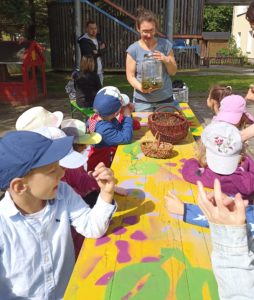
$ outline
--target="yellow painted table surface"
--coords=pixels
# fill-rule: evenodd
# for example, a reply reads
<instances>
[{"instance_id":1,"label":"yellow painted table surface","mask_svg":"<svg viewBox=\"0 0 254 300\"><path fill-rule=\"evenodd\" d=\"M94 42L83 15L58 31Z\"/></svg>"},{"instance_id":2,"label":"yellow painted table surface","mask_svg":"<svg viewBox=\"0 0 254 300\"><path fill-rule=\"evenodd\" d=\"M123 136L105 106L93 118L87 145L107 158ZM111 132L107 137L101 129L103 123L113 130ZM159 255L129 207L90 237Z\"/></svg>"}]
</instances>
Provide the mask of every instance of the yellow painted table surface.
<instances>
[{"instance_id":1,"label":"yellow painted table surface","mask_svg":"<svg viewBox=\"0 0 254 300\"><path fill-rule=\"evenodd\" d=\"M164 196L168 190L174 191L183 201L195 203L197 198L197 187L187 182L182 179L181 170L184 160L193 157L194 153L193 145L194 141L192 134L200 135L202 128L187 104L181 104L182 111L187 117L191 127L191 131L186 139L179 145L174 146L175 155L172 159L160 160L145 157L140 149L140 141L147 133L146 121L148 113L136 113L136 117L140 119L142 128L134 133L134 140L131 144L119 146L114 159L112 166L119 185L128 189L128 197L114 196L118 204L118 209L105 236L99 239L86 239L84 243L66 291L64 299L95 300L126 300L130 299L141 300L185 300L218 299L217 287L211 267L210 256L210 239L209 230L184 223L178 215L169 215L164 208Z\"/></svg>"}]
</instances>

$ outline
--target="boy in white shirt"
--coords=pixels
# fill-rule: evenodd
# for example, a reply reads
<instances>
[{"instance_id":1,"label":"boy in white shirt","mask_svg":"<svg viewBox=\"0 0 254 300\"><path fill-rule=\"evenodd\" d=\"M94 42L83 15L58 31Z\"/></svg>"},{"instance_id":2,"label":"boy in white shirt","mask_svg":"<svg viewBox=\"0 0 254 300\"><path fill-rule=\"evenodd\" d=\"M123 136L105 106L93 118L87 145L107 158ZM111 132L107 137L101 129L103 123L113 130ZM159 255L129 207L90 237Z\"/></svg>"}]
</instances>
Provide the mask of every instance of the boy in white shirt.
<instances>
[{"instance_id":1,"label":"boy in white shirt","mask_svg":"<svg viewBox=\"0 0 254 300\"><path fill-rule=\"evenodd\" d=\"M58 161L65 157L71 150L74 137L65 137L54 141L34 132L20 131L6 133L0 140L0 188L6 190L5 196L0 203L0 299L62 299L74 265L75 259L72 239L70 229L70 225L74 226L77 231L86 237L95 238L101 237L107 230L111 217L116 208L113 202L115 180L112 171L100 163L92 174L97 181L101 191L96 204L91 210L80 196L75 193L70 186L60 181L64 173L64 169L59 165Z\"/></svg>"}]
</instances>

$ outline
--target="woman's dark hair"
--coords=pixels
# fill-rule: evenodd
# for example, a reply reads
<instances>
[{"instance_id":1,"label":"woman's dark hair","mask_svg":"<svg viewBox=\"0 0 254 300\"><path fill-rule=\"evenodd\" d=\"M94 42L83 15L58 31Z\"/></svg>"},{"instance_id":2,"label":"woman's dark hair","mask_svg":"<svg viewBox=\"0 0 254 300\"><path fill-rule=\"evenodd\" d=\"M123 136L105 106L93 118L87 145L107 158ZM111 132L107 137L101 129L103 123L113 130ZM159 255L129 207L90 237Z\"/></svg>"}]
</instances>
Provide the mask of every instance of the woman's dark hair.
<instances>
[{"instance_id":1,"label":"woman's dark hair","mask_svg":"<svg viewBox=\"0 0 254 300\"><path fill-rule=\"evenodd\" d=\"M252 1L249 6L246 13L246 17L247 21L251 24L254 24L254 1Z\"/></svg>"},{"instance_id":2,"label":"woman's dark hair","mask_svg":"<svg viewBox=\"0 0 254 300\"><path fill-rule=\"evenodd\" d=\"M155 23L156 29L158 28L158 21L154 13L153 12L142 7L138 8L138 15L136 21L136 28L139 29L142 22L143 23L144 21L148 22L152 22Z\"/></svg>"}]
</instances>

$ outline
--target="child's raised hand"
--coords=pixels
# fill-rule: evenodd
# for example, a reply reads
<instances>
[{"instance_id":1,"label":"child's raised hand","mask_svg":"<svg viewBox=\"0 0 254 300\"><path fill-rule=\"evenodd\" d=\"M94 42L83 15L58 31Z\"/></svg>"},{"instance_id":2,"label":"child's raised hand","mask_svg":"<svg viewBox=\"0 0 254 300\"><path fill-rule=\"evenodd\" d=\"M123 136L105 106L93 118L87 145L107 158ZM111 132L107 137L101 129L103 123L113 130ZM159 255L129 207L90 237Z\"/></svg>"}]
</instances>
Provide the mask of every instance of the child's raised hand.
<instances>
[{"instance_id":1,"label":"child's raised hand","mask_svg":"<svg viewBox=\"0 0 254 300\"><path fill-rule=\"evenodd\" d=\"M115 185L115 181L116 181L112 170L106 167L105 167L104 163L100 162L95 168L96 169L92 172L92 176L94 177L98 184L101 190L101 192L100 194L103 200L107 202L112 202L113 198Z\"/></svg>"},{"instance_id":2,"label":"child's raised hand","mask_svg":"<svg viewBox=\"0 0 254 300\"><path fill-rule=\"evenodd\" d=\"M247 201L243 200L240 194L236 195L234 200L226 196L221 192L221 188L219 180L215 178L214 187L214 192L213 197L211 193L209 197L208 197L204 190L202 183L198 181L198 188L199 192L198 201L199 206L207 218L209 222L218 224L231 225L241 225L245 223L246 217L245 213L245 209L247 205Z\"/></svg>"},{"instance_id":3,"label":"child's raised hand","mask_svg":"<svg viewBox=\"0 0 254 300\"><path fill-rule=\"evenodd\" d=\"M248 91L246 96L245 97L246 100L254 101L254 85L252 84L251 84Z\"/></svg>"},{"instance_id":4,"label":"child's raised hand","mask_svg":"<svg viewBox=\"0 0 254 300\"><path fill-rule=\"evenodd\" d=\"M171 213L182 215L184 214L184 204L179 198L169 191L168 191L164 198L165 202L165 206L168 212Z\"/></svg>"}]
</instances>

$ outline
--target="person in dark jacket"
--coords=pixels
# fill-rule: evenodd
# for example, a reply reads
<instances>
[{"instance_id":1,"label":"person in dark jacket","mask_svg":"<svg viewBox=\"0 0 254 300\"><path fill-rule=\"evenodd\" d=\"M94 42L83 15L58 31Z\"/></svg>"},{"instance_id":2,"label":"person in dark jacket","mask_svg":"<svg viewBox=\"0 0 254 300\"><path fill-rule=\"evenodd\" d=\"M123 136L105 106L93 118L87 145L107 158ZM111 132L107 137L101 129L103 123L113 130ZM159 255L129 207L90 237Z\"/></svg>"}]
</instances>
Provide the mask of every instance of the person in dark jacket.
<instances>
[{"instance_id":1,"label":"person in dark jacket","mask_svg":"<svg viewBox=\"0 0 254 300\"><path fill-rule=\"evenodd\" d=\"M98 30L95 21L89 20L86 24L86 33L81 36L78 40L79 46L80 46L81 56L93 55L96 65L95 64L95 69L100 79L102 86L103 84L103 69L101 56L105 50L105 44L102 40L100 34L98 34Z\"/></svg>"},{"instance_id":2,"label":"person in dark jacket","mask_svg":"<svg viewBox=\"0 0 254 300\"><path fill-rule=\"evenodd\" d=\"M74 85L76 92L76 100L77 104L81 107L92 107L94 99L97 93L101 88L102 86L98 75L96 74L95 69L95 64L93 56L89 55L87 56L82 56L80 64L80 70L79 72L75 72L73 73Z\"/></svg>"}]
</instances>

